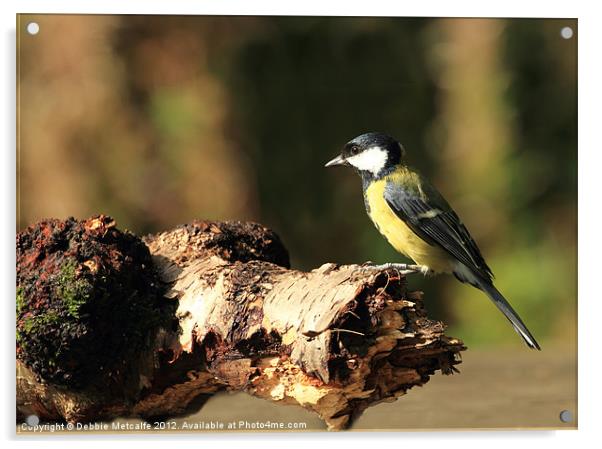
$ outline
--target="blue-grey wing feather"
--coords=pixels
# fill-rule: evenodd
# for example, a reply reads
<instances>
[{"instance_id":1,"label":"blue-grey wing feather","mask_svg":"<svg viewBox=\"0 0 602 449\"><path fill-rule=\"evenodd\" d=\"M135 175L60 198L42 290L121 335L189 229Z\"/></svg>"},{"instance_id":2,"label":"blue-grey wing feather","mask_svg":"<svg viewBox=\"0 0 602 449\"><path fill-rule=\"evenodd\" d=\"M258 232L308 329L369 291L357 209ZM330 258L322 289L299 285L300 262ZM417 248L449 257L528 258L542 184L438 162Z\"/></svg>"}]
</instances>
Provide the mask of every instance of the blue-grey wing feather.
<instances>
[{"instance_id":1,"label":"blue-grey wing feather","mask_svg":"<svg viewBox=\"0 0 602 449\"><path fill-rule=\"evenodd\" d=\"M443 198L436 192L429 192L437 196L431 199L417 194L389 181L385 188L384 199L397 216L407 224L413 232L431 245L441 247L456 259L461 262L485 280L491 280L492 274L475 242L457 215Z\"/></svg>"}]
</instances>

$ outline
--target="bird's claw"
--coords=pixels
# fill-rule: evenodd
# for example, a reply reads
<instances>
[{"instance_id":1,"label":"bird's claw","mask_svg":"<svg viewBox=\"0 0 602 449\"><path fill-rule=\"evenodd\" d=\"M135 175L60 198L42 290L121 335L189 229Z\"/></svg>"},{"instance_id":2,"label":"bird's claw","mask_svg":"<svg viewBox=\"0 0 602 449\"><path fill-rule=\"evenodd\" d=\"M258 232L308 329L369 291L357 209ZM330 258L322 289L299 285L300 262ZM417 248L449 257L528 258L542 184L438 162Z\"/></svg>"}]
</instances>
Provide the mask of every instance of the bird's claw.
<instances>
[{"instance_id":1,"label":"bird's claw","mask_svg":"<svg viewBox=\"0 0 602 449\"><path fill-rule=\"evenodd\" d=\"M432 273L428 267L420 265L397 263L374 264L371 262L367 262L362 264L362 268L367 270L380 271L394 269L405 275L415 273L421 273L425 275Z\"/></svg>"}]
</instances>

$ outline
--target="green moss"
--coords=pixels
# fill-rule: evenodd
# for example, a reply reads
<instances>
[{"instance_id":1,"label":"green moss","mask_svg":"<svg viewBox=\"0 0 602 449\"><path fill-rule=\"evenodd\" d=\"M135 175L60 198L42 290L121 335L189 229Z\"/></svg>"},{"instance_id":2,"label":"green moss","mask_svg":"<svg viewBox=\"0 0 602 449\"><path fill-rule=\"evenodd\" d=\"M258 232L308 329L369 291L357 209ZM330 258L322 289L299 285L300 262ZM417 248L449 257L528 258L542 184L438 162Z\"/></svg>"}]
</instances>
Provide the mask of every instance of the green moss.
<instances>
[{"instance_id":1,"label":"green moss","mask_svg":"<svg viewBox=\"0 0 602 449\"><path fill-rule=\"evenodd\" d=\"M23 309L23 308L25 304L24 292L22 287L18 287L16 291L16 311L17 315L19 315Z\"/></svg>"},{"instance_id":2,"label":"green moss","mask_svg":"<svg viewBox=\"0 0 602 449\"><path fill-rule=\"evenodd\" d=\"M16 338L18 343L24 350L28 350L32 344L31 340L38 335L43 335L49 326L58 326L61 320L58 313L54 311L49 311L46 313L26 318L22 321L21 326L17 326ZM58 357L60 356L61 348L59 347L55 349L47 351L45 354L47 366L56 367Z\"/></svg>"},{"instance_id":3,"label":"green moss","mask_svg":"<svg viewBox=\"0 0 602 449\"><path fill-rule=\"evenodd\" d=\"M17 249L17 286L23 288L17 291L17 355L40 379L75 389L104 388L110 383L118 395L118 386L127 381L138 386L138 378L129 368L128 363L148 348L155 330L161 323L171 327L176 305L164 300L148 248L139 238L115 229L111 217L98 217L88 220L55 220L40 223L19 234ZM92 260L94 264L81 264Z\"/></svg>"},{"instance_id":4,"label":"green moss","mask_svg":"<svg viewBox=\"0 0 602 449\"><path fill-rule=\"evenodd\" d=\"M60 319L59 315L53 311L46 312L47 313L35 316L29 317L24 320L21 328L24 333L36 333L41 331L39 330L44 330L47 326L52 325L59 323Z\"/></svg>"},{"instance_id":5,"label":"green moss","mask_svg":"<svg viewBox=\"0 0 602 449\"><path fill-rule=\"evenodd\" d=\"M93 287L89 282L82 278L77 278L77 263L71 260L61 268L60 274L58 278L58 293L68 312L73 318L79 318L80 314L80 310L83 305L87 303L91 296Z\"/></svg>"}]
</instances>

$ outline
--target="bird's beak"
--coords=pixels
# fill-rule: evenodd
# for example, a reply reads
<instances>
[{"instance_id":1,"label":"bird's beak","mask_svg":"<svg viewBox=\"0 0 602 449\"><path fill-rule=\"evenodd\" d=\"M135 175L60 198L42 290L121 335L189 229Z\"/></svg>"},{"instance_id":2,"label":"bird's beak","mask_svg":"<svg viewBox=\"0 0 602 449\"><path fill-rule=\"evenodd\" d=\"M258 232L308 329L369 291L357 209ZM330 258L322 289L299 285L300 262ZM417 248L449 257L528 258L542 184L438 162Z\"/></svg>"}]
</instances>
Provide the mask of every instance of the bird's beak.
<instances>
[{"instance_id":1,"label":"bird's beak","mask_svg":"<svg viewBox=\"0 0 602 449\"><path fill-rule=\"evenodd\" d=\"M340 165L349 165L349 163L340 155L325 164L325 167L330 167Z\"/></svg>"}]
</instances>

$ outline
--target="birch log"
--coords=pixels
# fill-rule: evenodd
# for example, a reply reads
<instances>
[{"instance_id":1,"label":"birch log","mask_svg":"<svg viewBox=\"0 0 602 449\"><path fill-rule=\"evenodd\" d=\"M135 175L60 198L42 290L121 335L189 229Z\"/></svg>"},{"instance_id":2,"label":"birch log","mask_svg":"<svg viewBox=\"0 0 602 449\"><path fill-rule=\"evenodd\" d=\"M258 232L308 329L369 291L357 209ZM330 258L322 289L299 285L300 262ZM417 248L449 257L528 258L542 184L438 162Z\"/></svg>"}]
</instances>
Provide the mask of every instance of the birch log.
<instances>
[{"instance_id":1,"label":"birch log","mask_svg":"<svg viewBox=\"0 0 602 449\"><path fill-rule=\"evenodd\" d=\"M326 264L309 272L290 270L287 250L272 231L255 223L198 221L144 239L162 288L160 300L171 306L172 320L168 324L163 320L152 332L147 346L128 357L111 375L115 385L97 380L70 385L45 378L26 356L17 356L17 414L21 417L34 413L47 420L94 421L129 416L147 418L173 416L189 412L197 397L222 390L239 391L282 404L297 404L318 414L332 431L346 428L368 407L384 401L393 401L413 386L422 385L438 370L445 374L454 372L463 343L444 335L444 325L427 317L420 292L407 293L405 277L394 270L373 272L356 265ZM101 245L108 235L118 236L113 220L101 215L78 223L88 237L81 239L83 247L92 239ZM34 225L18 236L18 261L30 260L33 245L24 235L42 233ZM81 251L76 259L76 272L94 267L95 259L82 260ZM27 283L26 266L18 267L18 282ZM42 257L47 258L62 248L49 248ZM31 313L24 318L18 307L18 328ZM25 285L18 285L18 291L28 291Z\"/></svg>"}]
</instances>

